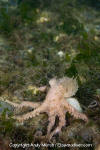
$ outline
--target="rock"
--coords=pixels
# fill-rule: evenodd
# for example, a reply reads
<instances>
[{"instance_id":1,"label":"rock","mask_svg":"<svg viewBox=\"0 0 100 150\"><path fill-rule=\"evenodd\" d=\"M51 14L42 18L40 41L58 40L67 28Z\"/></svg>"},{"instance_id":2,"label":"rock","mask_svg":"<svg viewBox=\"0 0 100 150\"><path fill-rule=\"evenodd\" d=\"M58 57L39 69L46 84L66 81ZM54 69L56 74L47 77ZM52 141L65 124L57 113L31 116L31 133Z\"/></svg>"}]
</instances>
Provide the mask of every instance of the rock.
<instances>
[{"instance_id":1,"label":"rock","mask_svg":"<svg viewBox=\"0 0 100 150\"><path fill-rule=\"evenodd\" d=\"M13 112L13 107L7 103L5 102L0 101L0 114L3 114L1 113L6 112L6 114L11 114L9 113Z\"/></svg>"},{"instance_id":2,"label":"rock","mask_svg":"<svg viewBox=\"0 0 100 150\"><path fill-rule=\"evenodd\" d=\"M78 134L85 142L91 142L93 138L93 134L94 134L92 129L90 128L83 128L83 130L82 128Z\"/></svg>"}]
</instances>

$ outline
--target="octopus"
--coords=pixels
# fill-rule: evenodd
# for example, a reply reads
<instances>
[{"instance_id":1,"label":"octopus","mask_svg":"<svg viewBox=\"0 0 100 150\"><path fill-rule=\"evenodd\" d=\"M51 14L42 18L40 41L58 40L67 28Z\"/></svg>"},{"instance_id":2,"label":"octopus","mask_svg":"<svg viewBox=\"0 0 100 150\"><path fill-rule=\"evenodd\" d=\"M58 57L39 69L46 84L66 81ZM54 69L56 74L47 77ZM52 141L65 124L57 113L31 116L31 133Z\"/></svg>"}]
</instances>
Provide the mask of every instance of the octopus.
<instances>
[{"instance_id":1,"label":"octopus","mask_svg":"<svg viewBox=\"0 0 100 150\"><path fill-rule=\"evenodd\" d=\"M41 113L46 113L48 116L49 123L47 127L47 135L50 139L57 133L61 132L62 126L63 128L66 124L66 120L65 117L67 112L75 118L77 119L81 119L85 121L86 122L88 122L88 117L83 113L78 111L75 107L70 104L67 100L68 99L75 95L78 89L78 85L76 79L74 78L64 77L59 79L55 78L51 79L49 82L50 87L49 88L46 96L44 101L42 103L36 102L24 101L20 104L14 103L10 101L6 101L15 107L17 108L30 107L33 109L35 109L31 111L26 114L17 116L14 116L14 119L16 119L20 122L24 122L24 121L34 117L40 114ZM52 132L52 129L55 123L55 119L57 115L59 119L59 121L58 125ZM40 87L39 90L41 91L45 91L46 89L46 87Z\"/></svg>"}]
</instances>

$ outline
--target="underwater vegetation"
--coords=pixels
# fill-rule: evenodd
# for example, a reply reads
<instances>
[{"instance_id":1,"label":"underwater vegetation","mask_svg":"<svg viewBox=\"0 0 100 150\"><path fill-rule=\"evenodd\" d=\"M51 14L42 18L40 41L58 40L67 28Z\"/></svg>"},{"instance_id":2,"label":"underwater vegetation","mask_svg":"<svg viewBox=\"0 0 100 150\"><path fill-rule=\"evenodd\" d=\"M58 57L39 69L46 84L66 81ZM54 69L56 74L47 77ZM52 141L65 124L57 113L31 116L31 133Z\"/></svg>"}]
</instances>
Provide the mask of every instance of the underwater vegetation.
<instances>
[{"instance_id":1,"label":"underwater vegetation","mask_svg":"<svg viewBox=\"0 0 100 150\"><path fill-rule=\"evenodd\" d=\"M49 81L53 78L61 78L65 77L76 78L79 86L79 88L75 96L78 100L84 112L90 120L86 125L82 120L73 119L68 112L65 117L66 125L62 129L60 134L55 134L50 141L44 138L39 138L47 134L48 118L46 114L41 114L27 121L22 125L13 119L14 111L11 105L0 101L0 150L4 150L15 149L12 147L8 147L9 143L29 143L38 144L45 143L52 144L50 143L74 144L72 143L81 144L92 144L92 147L88 147L87 149L94 149L98 150L100 143L100 72L100 0L79 0L40 0L1 0L0 3L0 95L4 100L7 99L12 102L19 104L24 101L29 101L35 103L42 103L46 96L47 92L40 92L37 87L45 86L45 85L49 87ZM18 113L19 115L23 115L24 113L32 111L33 109L27 108ZM59 123L59 117L56 117L54 126L53 127L54 131ZM84 147L76 147L76 149L84 149ZM45 149L53 149L49 147L45 147ZM19 150L23 149L22 147L18 147ZM59 149L58 147L54 147L55 150ZM72 149L71 147L67 147L68 149ZM39 148L44 150L44 147ZM28 148L31 150L32 147Z\"/></svg>"}]
</instances>

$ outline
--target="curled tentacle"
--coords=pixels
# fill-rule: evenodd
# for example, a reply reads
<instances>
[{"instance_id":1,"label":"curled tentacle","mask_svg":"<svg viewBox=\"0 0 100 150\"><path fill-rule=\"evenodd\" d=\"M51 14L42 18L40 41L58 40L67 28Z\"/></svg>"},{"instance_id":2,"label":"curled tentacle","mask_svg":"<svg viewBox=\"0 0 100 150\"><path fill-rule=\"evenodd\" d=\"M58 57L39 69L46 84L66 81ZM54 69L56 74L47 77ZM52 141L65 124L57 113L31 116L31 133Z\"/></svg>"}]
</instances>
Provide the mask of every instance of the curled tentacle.
<instances>
[{"instance_id":1,"label":"curled tentacle","mask_svg":"<svg viewBox=\"0 0 100 150\"><path fill-rule=\"evenodd\" d=\"M86 115L77 111L77 110L68 103L64 101L63 105L66 109L66 111L70 113L73 117L77 119L81 119L85 121L86 122L88 122L88 119Z\"/></svg>"}]
</instances>

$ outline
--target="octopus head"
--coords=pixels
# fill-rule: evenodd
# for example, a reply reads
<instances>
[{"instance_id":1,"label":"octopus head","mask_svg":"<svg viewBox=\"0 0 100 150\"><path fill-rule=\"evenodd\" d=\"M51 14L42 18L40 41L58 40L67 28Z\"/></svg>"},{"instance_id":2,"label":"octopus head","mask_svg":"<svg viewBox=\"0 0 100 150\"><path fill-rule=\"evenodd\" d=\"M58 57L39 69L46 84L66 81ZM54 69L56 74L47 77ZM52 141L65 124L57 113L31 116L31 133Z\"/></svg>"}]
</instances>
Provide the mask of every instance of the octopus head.
<instances>
[{"instance_id":1,"label":"octopus head","mask_svg":"<svg viewBox=\"0 0 100 150\"><path fill-rule=\"evenodd\" d=\"M76 79L67 77L65 77L60 79L59 80L59 84L62 85L65 90L65 92L64 96L68 98L69 97L71 97L75 95L78 89L78 85Z\"/></svg>"},{"instance_id":2,"label":"octopus head","mask_svg":"<svg viewBox=\"0 0 100 150\"><path fill-rule=\"evenodd\" d=\"M49 83L51 87L55 87L55 86L60 88L63 89L64 94L64 98L65 97L69 98L75 95L78 89L78 85L76 79L67 77L64 77L59 79L53 78L49 81Z\"/></svg>"}]
</instances>

